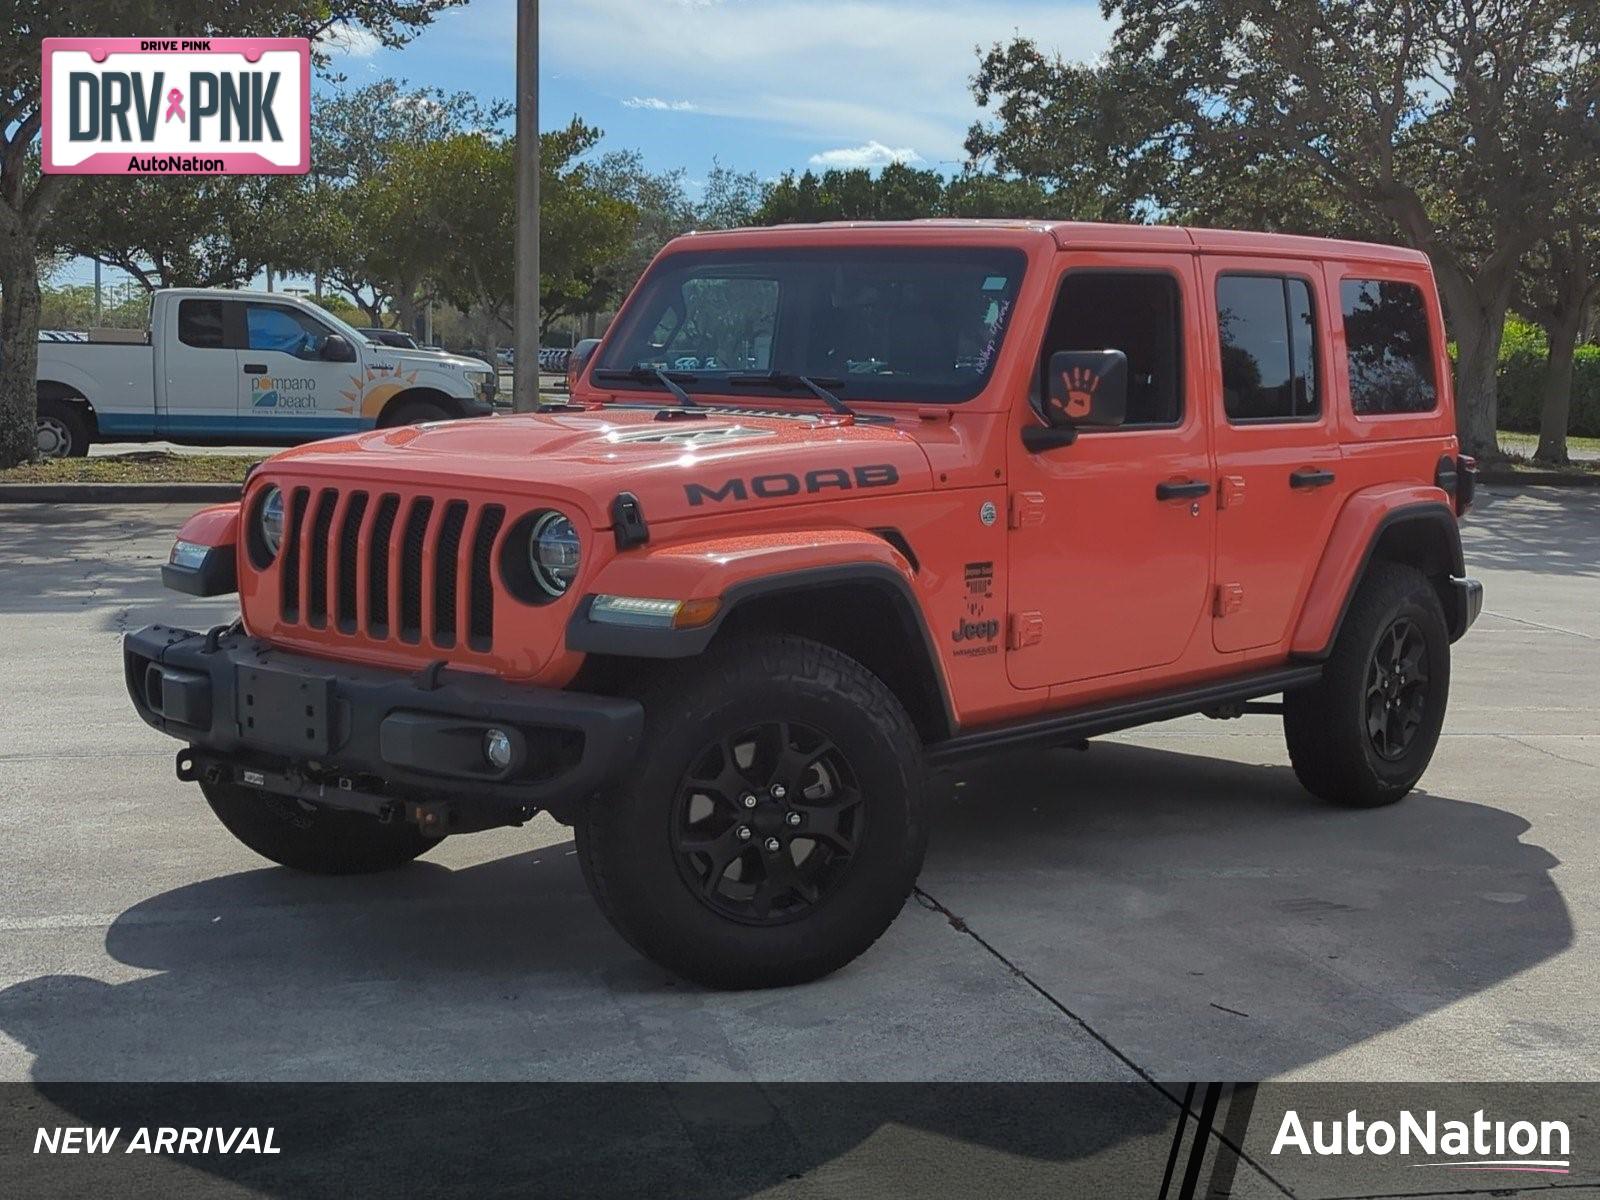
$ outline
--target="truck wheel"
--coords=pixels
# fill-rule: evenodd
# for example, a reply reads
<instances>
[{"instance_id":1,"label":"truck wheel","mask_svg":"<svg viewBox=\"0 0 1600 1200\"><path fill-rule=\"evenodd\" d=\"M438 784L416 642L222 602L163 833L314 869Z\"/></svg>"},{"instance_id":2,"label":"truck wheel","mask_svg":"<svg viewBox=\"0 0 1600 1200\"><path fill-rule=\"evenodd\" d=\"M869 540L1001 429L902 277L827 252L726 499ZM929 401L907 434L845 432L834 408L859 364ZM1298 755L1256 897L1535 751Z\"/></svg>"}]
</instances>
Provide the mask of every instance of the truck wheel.
<instances>
[{"instance_id":1,"label":"truck wheel","mask_svg":"<svg viewBox=\"0 0 1600 1200\"><path fill-rule=\"evenodd\" d=\"M1449 638L1440 601L1428 579L1412 567L1378 561L1371 565L1351 604L1319 684L1285 695L1284 724L1291 762L1301 783L1321 799L1352 807L1374 807L1394 803L1410 791L1424 773L1436 746L1446 711L1450 669Z\"/></svg>"},{"instance_id":2,"label":"truck wheel","mask_svg":"<svg viewBox=\"0 0 1600 1200\"><path fill-rule=\"evenodd\" d=\"M201 782L204 796L221 823L242 843L259 855L284 866L309 873L335 875L371 873L401 867L443 840L429 837L408 823L398 821L385 824L368 815L326 808L288 797L235 784Z\"/></svg>"},{"instance_id":3,"label":"truck wheel","mask_svg":"<svg viewBox=\"0 0 1600 1200\"><path fill-rule=\"evenodd\" d=\"M91 439L88 425L79 406L54 398L48 399L40 398L37 407L36 447L39 457L46 459L82 457L87 454Z\"/></svg>"},{"instance_id":4,"label":"truck wheel","mask_svg":"<svg viewBox=\"0 0 1600 1200\"><path fill-rule=\"evenodd\" d=\"M432 401L419 400L404 402L396 409L392 419L385 423L390 426L405 426L451 419L451 415L440 405Z\"/></svg>"},{"instance_id":5,"label":"truck wheel","mask_svg":"<svg viewBox=\"0 0 1600 1200\"><path fill-rule=\"evenodd\" d=\"M585 878L606 917L633 946L669 970L713 988L758 988L802 983L830 974L867 950L895 919L917 879L925 851L927 772L921 741L903 707L883 682L859 663L832 648L798 637L760 635L734 639L682 670L662 674L633 692L645 703L645 743L631 777L614 791L590 800L578 815L576 838Z\"/></svg>"}]
</instances>

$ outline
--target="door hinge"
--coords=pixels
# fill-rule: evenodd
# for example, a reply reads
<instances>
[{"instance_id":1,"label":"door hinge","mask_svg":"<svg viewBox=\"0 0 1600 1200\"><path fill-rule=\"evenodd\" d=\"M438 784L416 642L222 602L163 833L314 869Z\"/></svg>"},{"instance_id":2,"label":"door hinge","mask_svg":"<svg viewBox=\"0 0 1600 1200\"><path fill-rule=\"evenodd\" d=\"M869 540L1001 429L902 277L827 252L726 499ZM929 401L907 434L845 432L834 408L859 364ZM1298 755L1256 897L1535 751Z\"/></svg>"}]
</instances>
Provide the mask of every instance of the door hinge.
<instances>
[{"instance_id":1,"label":"door hinge","mask_svg":"<svg viewBox=\"0 0 1600 1200\"><path fill-rule=\"evenodd\" d=\"M1214 616L1221 618L1236 612L1242 608L1244 600L1244 590L1241 584L1234 583L1223 583L1217 585L1214 604Z\"/></svg>"},{"instance_id":2,"label":"door hinge","mask_svg":"<svg viewBox=\"0 0 1600 1200\"><path fill-rule=\"evenodd\" d=\"M1245 498L1246 481L1244 477L1235 475L1221 477L1218 490L1218 505L1220 509L1226 509L1232 507L1237 507L1243 503Z\"/></svg>"},{"instance_id":3,"label":"door hinge","mask_svg":"<svg viewBox=\"0 0 1600 1200\"><path fill-rule=\"evenodd\" d=\"M1043 641L1044 623L1042 613L1034 611L1009 614L1008 620L1008 649L1016 650L1036 645Z\"/></svg>"},{"instance_id":4,"label":"door hinge","mask_svg":"<svg viewBox=\"0 0 1600 1200\"><path fill-rule=\"evenodd\" d=\"M1034 491L1025 491L1010 494L1008 528L1015 529L1036 527L1043 524L1045 517L1045 493Z\"/></svg>"}]
</instances>

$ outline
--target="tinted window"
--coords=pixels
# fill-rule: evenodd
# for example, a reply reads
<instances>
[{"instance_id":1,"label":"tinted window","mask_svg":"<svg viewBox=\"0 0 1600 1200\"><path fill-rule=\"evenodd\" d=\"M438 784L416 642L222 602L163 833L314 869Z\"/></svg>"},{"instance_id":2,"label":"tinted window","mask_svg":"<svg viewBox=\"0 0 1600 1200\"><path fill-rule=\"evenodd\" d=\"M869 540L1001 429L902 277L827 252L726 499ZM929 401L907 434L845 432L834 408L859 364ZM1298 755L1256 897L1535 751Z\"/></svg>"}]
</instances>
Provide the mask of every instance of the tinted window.
<instances>
[{"instance_id":1,"label":"tinted window","mask_svg":"<svg viewBox=\"0 0 1600 1200\"><path fill-rule=\"evenodd\" d=\"M727 384L726 374L773 370L836 380L845 399L960 403L978 393L987 380L1013 310L1024 267L1023 254L1008 249L912 249L827 247L787 250L752 246L749 250L681 253L664 260L643 280L618 333L609 339L599 369L627 369L641 364L697 374L689 389L760 397L766 388ZM606 387L660 389L654 384L605 379Z\"/></svg>"},{"instance_id":2,"label":"tinted window","mask_svg":"<svg viewBox=\"0 0 1600 1200\"><path fill-rule=\"evenodd\" d=\"M1230 422L1313 418L1320 412L1316 381L1314 314L1308 284L1292 277L1219 276L1217 290L1225 411Z\"/></svg>"},{"instance_id":3,"label":"tinted window","mask_svg":"<svg viewBox=\"0 0 1600 1200\"><path fill-rule=\"evenodd\" d=\"M1340 285L1353 410L1362 415L1432 411L1437 403L1433 353L1427 311L1422 291L1413 284L1372 280L1346 280Z\"/></svg>"},{"instance_id":4,"label":"tinted window","mask_svg":"<svg viewBox=\"0 0 1600 1200\"><path fill-rule=\"evenodd\" d=\"M1175 425L1182 417L1179 292L1176 280L1162 273L1073 272L1065 276L1044 342L1041 373L1054 352L1073 350L1121 350L1128 359L1129 387L1126 416L1122 427Z\"/></svg>"},{"instance_id":5,"label":"tinted window","mask_svg":"<svg viewBox=\"0 0 1600 1200\"><path fill-rule=\"evenodd\" d=\"M178 336L181 343L195 348L226 348L222 302L217 300L185 299L180 302L178 309Z\"/></svg>"},{"instance_id":6,"label":"tinted window","mask_svg":"<svg viewBox=\"0 0 1600 1200\"><path fill-rule=\"evenodd\" d=\"M297 310L279 306L251 303L246 310L248 349L281 351L305 359L318 359L329 331L318 322Z\"/></svg>"}]
</instances>

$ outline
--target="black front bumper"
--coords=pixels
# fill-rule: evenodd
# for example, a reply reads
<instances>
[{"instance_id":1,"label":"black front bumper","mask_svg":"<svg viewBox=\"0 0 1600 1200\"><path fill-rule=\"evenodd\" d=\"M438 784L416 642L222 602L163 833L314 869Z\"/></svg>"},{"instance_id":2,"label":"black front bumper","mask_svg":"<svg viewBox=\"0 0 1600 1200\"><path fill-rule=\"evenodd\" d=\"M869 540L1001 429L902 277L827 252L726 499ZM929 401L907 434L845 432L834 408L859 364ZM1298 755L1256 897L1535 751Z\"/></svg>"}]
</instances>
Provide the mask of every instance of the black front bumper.
<instances>
[{"instance_id":1,"label":"black front bumper","mask_svg":"<svg viewBox=\"0 0 1600 1200\"><path fill-rule=\"evenodd\" d=\"M283 651L236 631L206 634L154 625L125 636L123 651L127 691L145 722L191 746L179 759L180 777L244 784L386 817L402 814L442 833L520 822L540 809L570 821L572 806L612 783L632 762L642 737L643 711L637 701L513 685L488 676L432 669L413 674L325 661ZM512 751L507 766L496 769L484 755L485 735L490 728L506 732Z\"/></svg>"}]
</instances>

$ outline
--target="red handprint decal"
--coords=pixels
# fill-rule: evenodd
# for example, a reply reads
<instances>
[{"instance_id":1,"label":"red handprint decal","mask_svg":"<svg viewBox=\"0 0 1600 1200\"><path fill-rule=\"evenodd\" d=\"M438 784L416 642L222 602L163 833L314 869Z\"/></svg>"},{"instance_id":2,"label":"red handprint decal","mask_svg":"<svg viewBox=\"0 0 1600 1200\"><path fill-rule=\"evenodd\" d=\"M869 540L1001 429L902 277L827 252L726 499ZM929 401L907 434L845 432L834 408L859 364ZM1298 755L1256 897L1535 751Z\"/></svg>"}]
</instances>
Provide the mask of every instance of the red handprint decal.
<instances>
[{"instance_id":1,"label":"red handprint decal","mask_svg":"<svg viewBox=\"0 0 1600 1200\"><path fill-rule=\"evenodd\" d=\"M1057 401L1057 405L1070 418L1081 418L1090 414L1093 396L1100 383L1100 378L1090 368L1078 367L1064 372L1061 377L1066 395L1064 403Z\"/></svg>"}]
</instances>

